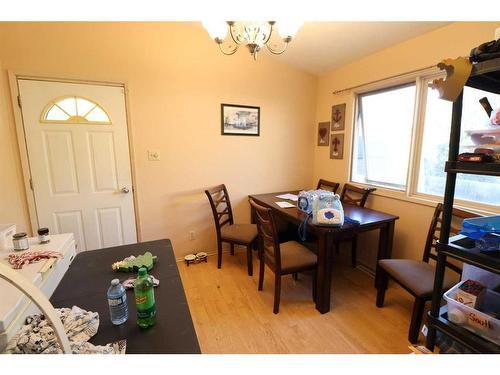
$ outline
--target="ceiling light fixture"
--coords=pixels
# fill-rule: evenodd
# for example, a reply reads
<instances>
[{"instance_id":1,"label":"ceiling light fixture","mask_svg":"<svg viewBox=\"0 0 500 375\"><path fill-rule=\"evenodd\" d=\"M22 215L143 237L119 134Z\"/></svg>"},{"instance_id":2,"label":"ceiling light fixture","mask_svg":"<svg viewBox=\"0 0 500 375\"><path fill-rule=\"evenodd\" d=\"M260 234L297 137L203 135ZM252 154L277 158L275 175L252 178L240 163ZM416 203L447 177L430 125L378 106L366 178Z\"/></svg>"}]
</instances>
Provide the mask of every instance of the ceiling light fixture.
<instances>
[{"instance_id":1,"label":"ceiling light fixture","mask_svg":"<svg viewBox=\"0 0 500 375\"><path fill-rule=\"evenodd\" d=\"M240 45L246 45L255 60L257 54L262 48L265 45L270 52L277 55L281 54L286 50L288 45L300 27L302 22L288 21L209 21L204 21L202 24L209 34L218 45L221 52L226 55L231 55L235 53ZM275 39L270 39L278 33L281 40L277 46ZM229 32L230 38L226 38Z\"/></svg>"}]
</instances>

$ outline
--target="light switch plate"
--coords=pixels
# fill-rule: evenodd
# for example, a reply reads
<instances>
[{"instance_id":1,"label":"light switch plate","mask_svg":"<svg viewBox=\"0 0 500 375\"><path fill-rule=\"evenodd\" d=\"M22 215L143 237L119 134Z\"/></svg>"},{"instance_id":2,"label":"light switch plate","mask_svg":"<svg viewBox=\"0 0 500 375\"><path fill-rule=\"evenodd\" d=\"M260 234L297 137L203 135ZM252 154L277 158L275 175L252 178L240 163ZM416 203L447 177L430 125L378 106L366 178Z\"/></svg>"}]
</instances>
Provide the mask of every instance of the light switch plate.
<instances>
[{"instance_id":1,"label":"light switch plate","mask_svg":"<svg viewBox=\"0 0 500 375\"><path fill-rule=\"evenodd\" d=\"M160 159L160 155L159 151L153 150L148 150L148 160L151 161L159 161Z\"/></svg>"}]
</instances>

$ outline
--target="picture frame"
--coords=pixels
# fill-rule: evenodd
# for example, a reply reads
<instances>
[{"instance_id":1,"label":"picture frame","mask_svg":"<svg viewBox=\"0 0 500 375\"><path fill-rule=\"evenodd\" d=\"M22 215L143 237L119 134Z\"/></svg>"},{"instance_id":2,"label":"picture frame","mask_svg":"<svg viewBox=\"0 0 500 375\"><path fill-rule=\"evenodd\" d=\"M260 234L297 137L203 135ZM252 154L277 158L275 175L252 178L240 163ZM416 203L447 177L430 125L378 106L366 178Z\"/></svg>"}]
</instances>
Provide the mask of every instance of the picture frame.
<instances>
[{"instance_id":1,"label":"picture frame","mask_svg":"<svg viewBox=\"0 0 500 375\"><path fill-rule=\"evenodd\" d=\"M340 134L332 134L331 136L330 149L330 159L343 159L344 138L344 134L342 133Z\"/></svg>"},{"instance_id":2,"label":"picture frame","mask_svg":"<svg viewBox=\"0 0 500 375\"><path fill-rule=\"evenodd\" d=\"M221 103L221 135L231 135L254 136L260 136L260 107L254 106L231 104Z\"/></svg>"},{"instance_id":3,"label":"picture frame","mask_svg":"<svg viewBox=\"0 0 500 375\"><path fill-rule=\"evenodd\" d=\"M330 133L330 122L321 122L319 123L318 124L318 134L317 145L320 146L327 146L329 145Z\"/></svg>"},{"instance_id":4,"label":"picture frame","mask_svg":"<svg viewBox=\"0 0 500 375\"><path fill-rule=\"evenodd\" d=\"M345 128L345 117L346 103L342 103L344 104L340 104L332 106L331 119L331 131L343 131Z\"/></svg>"}]
</instances>

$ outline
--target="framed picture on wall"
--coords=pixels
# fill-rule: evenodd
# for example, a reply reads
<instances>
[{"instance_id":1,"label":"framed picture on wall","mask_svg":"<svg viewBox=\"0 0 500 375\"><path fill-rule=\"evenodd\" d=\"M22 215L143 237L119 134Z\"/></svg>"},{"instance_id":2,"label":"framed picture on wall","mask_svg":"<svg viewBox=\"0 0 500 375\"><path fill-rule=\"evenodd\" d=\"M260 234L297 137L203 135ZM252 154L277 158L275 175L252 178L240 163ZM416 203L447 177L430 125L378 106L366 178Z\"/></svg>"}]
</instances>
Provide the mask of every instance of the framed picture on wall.
<instances>
[{"instance_id":1,"label":"framed picture on wall","mask_svg":"<svg viewBox=\"0 0 500 375\"><path fill-rule=\"evenodd\" d=\"M320 146L329 146L330 122L320 122L318 125L318 141L317 145Z\"/></svg>"},{"instance_id":2,"label":"framed picture on wall","mask_svg":"<svg viewBox=\"0 0 500 375\"><path fill-rule=\"evenodd\" d=\"M346 104L344 103L342 104L332 106L331 121L331 131L339 131L344 130L345 126L345 114Z\"/></svg>"},{"instance_id":3,"label":"framed picture on wall","mask_svg":"<svg viewBox=\"0 0 500 375\"><path fill-rule=\"evenodd\" d=\"M330 151L330 158L333 159L343 159L344 136L344 134L332 134L331 136Z\"/></svg>"},{"instance_id":4,"label":"framed picture on wall","mask_svg":"<svg viewBox=\"0 0 500 375\"><path fill-rule=\"evenodd\" d=\"M221 104L221 135L235 135L258 136L260 135L260 107L242 105L226 104Z\"/></svg>"}]
</instances>

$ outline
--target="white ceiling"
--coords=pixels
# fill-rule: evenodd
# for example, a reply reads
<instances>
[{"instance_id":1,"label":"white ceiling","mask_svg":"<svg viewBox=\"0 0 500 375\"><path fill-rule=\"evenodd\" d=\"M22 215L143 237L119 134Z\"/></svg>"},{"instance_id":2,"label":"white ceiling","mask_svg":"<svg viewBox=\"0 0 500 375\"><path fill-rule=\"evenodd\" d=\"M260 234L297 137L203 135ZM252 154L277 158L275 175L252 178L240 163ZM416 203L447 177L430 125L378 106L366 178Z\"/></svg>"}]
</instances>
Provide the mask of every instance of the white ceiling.
<instances>
[{"instance_id":1,"label":"white ceiling","mask_svg":"<svg viewBox=\"0 0 500 375\"><path fill-rule=\"evenodd\" d=\"M280 60L297 68L302 69L314 74L321 75L333 69L373 53L443 26L450 22L306 22L301 27L283 55L277 56Z\"/></svg>"}]
</instances>

